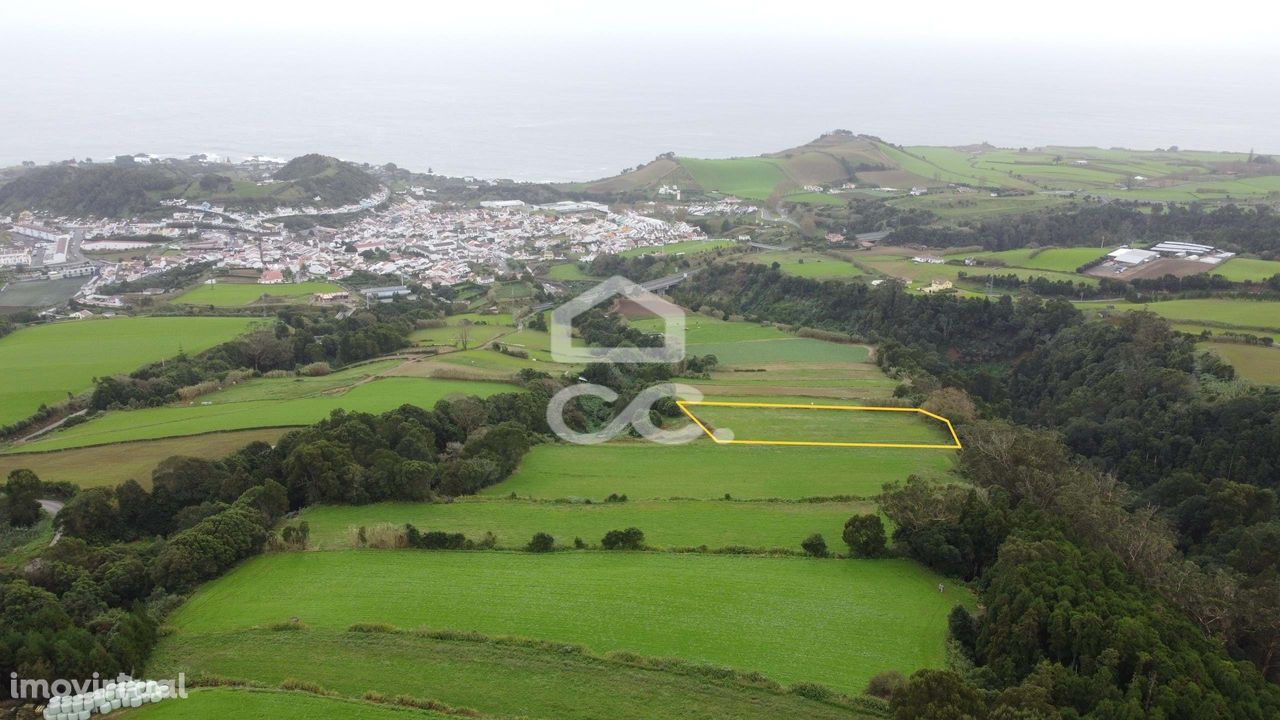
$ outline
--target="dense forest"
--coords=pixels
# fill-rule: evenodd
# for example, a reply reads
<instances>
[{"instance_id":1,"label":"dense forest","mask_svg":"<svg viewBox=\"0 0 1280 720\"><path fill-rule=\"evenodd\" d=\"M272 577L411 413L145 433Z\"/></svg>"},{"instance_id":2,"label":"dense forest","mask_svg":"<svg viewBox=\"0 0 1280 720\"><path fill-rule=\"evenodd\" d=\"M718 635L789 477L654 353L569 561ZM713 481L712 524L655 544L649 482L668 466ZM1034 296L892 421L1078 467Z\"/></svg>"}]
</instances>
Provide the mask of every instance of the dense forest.
<instances>
[{"instance_id":1,"label":"dense forest","mask_svg":"<svg viewBox=\"0 0 1280 720\"><path fill-rule=\"evenodd\" d=\"M953 630L976 664L968 676L941 680L930 673L909 682L900 706L953 680L971 691L977 717L1148 717L1157 708L1163 717L1270 717L1280 713L1280 689L1263 679L1280 680L1280 589L1274 545L1280 534L1275 495L1280 463L1280 391L1234 384L1231 366L1196 352L1193 341L1150 313L1127 314L1109 322L1087 322L1064 300L964 299L910 295L894 282L875 287L795 278L756 264L706 267L675 291L680 303L765 320L844 332L879 344L878 363L903 381L897 394L922 402L946 387L963 389L988 415L1016 422L971 422L962 427L964 472L982 492L928 494L918 485L886 488L885 508L897 527L894 538L907 553L936 568L972 579L983 594L985 613L955 620ZM1014 700L1043 703L1042 714L1004 715Z\"/></svg>"},{"instance_id":2,"label":"dense forest","mask_svg":"<svg viewBox=\"0 0 1280 720\"><path fill-rule=\"evenodd\" d=\"M108 676L142 667L157 638L158 623L195 587L270 544L287 550L306 530L294 524L275 534L271 529L287 513L313 503L365 503L386 500L424 500L470 494L507 477L538 435L546 432L544 411L550 392L540 379L531 378L525 392L439 402L432 410L407 405L379 416L335 411L328 420L284 436L274 447L259 441L218 461L173 457L155 469L150 492L133 480L112 488L92 488L73 494L58 517L65 536L21 571L0 572L0 665L28 678L88 677L92 671ZM6 497L21 500L52 494L31 471L16 470L7 478Z\"/></svg>"},{"instance_id":3,"label":"dense forest","mask_svg":"<svg viewBox=\"0 0 1280 720\"><path fill-rule=\"evenodd\" d=\"M1269 206L1260 204L1252 207L1229 205L1214 209L1193 205L1142 205L1114 202L1098 206L1080 206L1064 211L1003 217L961 227L927 226L916 224L902 224L887 237L889 243L943 247L981 246L988 250L1005 250L1026 247L1102 246L1173 240L1187 240L1233 251L1251 253L1266 259L1279 258L1280 216Z\"/></svg>"}]
</instances>

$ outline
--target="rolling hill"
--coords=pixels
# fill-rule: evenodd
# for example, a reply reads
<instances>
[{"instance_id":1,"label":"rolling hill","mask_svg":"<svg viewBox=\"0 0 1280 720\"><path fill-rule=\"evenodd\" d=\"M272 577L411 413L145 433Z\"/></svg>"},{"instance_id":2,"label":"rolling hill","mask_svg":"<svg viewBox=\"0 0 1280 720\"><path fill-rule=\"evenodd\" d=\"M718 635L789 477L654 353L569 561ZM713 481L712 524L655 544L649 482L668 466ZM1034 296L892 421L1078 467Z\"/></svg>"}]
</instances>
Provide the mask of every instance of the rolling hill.
<instances>
[{"instance_id":1,"label":"rolling hill","mask_svg":"<svg viewBox=\"0 0 1280 720\"><path fill-rule=\"evenodd\" d=\"M709 159L664 155L627 173L570 188L588 194L653 196L662 185L676 185L687 195L731 195L748 199L789 198L796 201L832 201L839 197L804 191L811 186L848 191L843 185L851 182L859 193L903 195L912 187L978 190L1009 195L1072 193L1150 201L1245 201L1280 197L1280 164L1270 157L1243 153L1190 151L1177 149L1134 150L1059 146L1007 149L984 143L957 147L895 145L872 136L837 129L799 147L752 157Z\"/></svg>"},{"instance_id":2,"label":"rolling hill","mask_svg":"<svg viewBox=\"0 0 1280 720\"><path fill-rule=\"evenodd\" d=\"M10 171L12 179L0 186L0 212L39 210L66 216L123 217L141 215L160 210L160 200L181 197L190 202L208 202L236 209L269 209L284 205L316 204L330 208L352 204L375 193L380 183L356 164L317 154L309 154L290 161L268 178L253 177L241 166L174 159L142 164L125 155L111 163L56 164Z\"/></svg>"}]
</instances>

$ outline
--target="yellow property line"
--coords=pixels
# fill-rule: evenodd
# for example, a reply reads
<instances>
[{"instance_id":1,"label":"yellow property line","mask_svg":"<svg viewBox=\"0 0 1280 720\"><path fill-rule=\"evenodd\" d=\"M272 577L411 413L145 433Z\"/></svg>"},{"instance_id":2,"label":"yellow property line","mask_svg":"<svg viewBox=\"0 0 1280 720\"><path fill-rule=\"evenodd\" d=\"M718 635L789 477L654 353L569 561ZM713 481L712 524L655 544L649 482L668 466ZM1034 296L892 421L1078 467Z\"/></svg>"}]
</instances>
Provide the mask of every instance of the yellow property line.
<instances>
[{"instance_id":1,"label":"yellow property line","mask_svg":"<svg viewBox=\"0 0 1280 720\"><path fill-rule=\"evenodd\" d=\"M710 438L717 444L842 447L933 449L963 449L953 425L949 419L920 408L869 406L819 405L772 403L755 403L716 401L694 401L676 400L676 405ZM902 412L911 412L924 415L944 423L953 440L953 444L838 442L814 441L754 440L721 440L690 410L689 406L790 409Z\"/></svg>"}]
</instances>

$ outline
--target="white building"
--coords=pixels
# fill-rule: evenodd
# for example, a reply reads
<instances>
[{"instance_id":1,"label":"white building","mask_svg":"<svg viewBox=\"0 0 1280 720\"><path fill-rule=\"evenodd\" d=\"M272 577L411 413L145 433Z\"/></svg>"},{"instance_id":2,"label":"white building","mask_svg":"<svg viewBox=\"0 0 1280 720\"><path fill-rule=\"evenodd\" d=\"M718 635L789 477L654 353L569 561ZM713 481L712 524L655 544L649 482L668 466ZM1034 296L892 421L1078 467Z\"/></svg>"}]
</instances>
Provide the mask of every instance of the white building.
<instances>
[{"instance_id":1,"label":"white building","mask_svg":"<svg viewBox=\"0 0 1280 720\"><path fill-rule=\"evenodd\" d=\"M1120 248L1107 255L1115 262L1127 265L1138 265L1149 261L1159 257L1159 253L1147 250L1137 249Z\"/></svg>"}]
</instances>

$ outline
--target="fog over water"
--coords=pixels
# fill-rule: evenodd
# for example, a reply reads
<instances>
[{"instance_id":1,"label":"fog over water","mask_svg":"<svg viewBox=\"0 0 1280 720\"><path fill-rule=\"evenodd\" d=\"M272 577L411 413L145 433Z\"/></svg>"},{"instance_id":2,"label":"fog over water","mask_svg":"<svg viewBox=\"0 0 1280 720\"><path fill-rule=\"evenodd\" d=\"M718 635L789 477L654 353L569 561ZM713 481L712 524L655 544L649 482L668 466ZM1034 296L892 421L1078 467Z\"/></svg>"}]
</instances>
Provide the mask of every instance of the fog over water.
<instances>
[{"instance_id":1,"label":"fog over water","mask_svg":"<svg viewBox=\"0 0 1280 720\"><path fill-rule=\"evenodd\" d=\"M485 43L451 39L288 38L192 33L108 37L91 33L57 40L10 30L0 31L0 79L7 99L0 110L0 165L131 153L295 156L310 152L451 174L531 180L583 180L609 175L665 152L708 157L753 155L799 145L830 129L843 128L903 144L963 144L985 142L1012 147L1053 144L1280 152L1280 75L1274 58L1261 51L1178 52L949 41L753 37L581 38L504 37Z\"/></svg>"}]
</instances>

